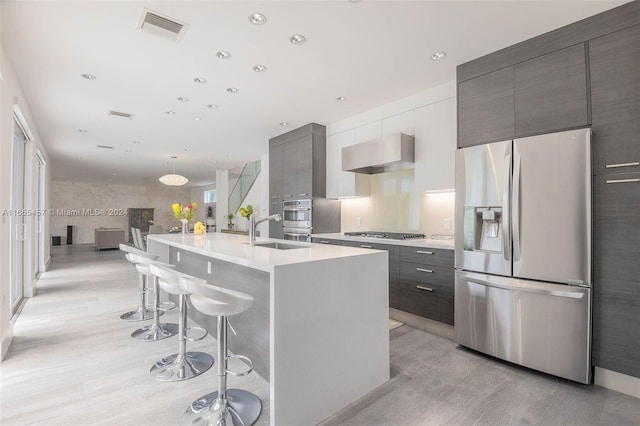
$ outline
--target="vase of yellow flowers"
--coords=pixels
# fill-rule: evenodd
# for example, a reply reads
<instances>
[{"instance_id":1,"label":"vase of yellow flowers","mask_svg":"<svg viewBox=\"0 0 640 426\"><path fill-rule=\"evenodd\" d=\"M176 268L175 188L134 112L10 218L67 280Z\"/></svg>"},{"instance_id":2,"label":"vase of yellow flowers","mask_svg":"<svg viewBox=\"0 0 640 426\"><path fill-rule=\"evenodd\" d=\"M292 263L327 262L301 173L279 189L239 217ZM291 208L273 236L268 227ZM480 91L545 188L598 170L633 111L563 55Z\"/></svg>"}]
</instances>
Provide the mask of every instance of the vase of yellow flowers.
<instances>
[{"instance_id":1,"label":"vase of yellow flowers","mask_svg":"<svg viewBox=\"0 0 640 426\"><path fill-rule=\"evenodd\" d=\"M190 221L194 219L196 208L197 210L197 204L194 202L186 206L179 203L174 203L172 206L173 213L175 218L181 221L182 225L182 234L188 234L188 225Z\"/></svg>"}]
</instances>

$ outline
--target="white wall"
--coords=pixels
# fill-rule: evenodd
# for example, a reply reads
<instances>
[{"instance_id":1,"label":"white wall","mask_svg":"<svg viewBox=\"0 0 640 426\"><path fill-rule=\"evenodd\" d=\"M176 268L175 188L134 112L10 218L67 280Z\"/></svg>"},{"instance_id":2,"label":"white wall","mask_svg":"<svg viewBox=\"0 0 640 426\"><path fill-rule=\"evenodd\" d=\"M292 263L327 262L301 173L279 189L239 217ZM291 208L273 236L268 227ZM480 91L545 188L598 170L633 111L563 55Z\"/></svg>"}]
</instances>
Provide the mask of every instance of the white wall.
<instances>
[{"instance_id":1,"label":"white wall","mask_svg":"<svg viewBox=\"0 0 640 426\"><path fill-rule=\"evenodd\" d=\"M10 209L14 105L18 106L26 121L26 124L33 136L33 140L27 143L25 155L25 209L36 209L38 205L37 200L37 180L36 151L40 151L49 166L46 170L46 182L50 182L50 164L47 153L30 112L29 107L11 63L0 44L0 186L0 210ZM3 359L14 335L10 321L11 312L10 305L10 223L8 216L2 216L0 226L0 357ZM34 215L26 218L26 234L24 262L24 295L30 298L35 292L35 279L37 272L37 265L34 258L37 254L38 243L37 220ZM45 216L43 229L45 241L49 241L49 218ZM45 244L45 258L49 257L49 245ZM45 207L48 207L48 194L45 192Z\"/></svg>"},{"instance_id":2,"label":"white wall","mask_svg":"<svg viewBox=\"0 0 640 426\"><path fill-rule=\"evenodd\" d=\"M154 220L155 224L161 225L165 231L174 226L180 226L180 222L173 217L172 204L176 203L187 204L191 203L189 188L158 185L149 186L106 183L91 183L60 181L51 181L51 207L55 212L59 209L71 210L96 209L104 209L107 214L91 215L67 215L54 213L51 217L51 235L66 236L66 226L73 225L73 244L90 244L95 243L95 229L100 227L128 229L129 217L125 214L120 214L120 210L131 208L154 208ZM115 214L110 214L111 209Z\"/></svg>"}]
</instances>

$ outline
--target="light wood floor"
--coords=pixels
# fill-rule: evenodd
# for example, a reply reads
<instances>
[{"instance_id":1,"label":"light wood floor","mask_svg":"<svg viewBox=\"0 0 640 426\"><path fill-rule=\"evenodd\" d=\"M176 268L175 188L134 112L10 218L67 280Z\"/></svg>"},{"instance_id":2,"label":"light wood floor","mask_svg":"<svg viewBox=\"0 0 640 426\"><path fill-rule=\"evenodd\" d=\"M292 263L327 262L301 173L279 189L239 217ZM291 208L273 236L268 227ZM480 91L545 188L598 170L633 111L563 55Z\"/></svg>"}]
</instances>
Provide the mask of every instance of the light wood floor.
<instances>
[{"instance_id":1,"label":"light wood floor","mask_svg":"<svg viewBox=\"0 0 640 426\"><path fill-rule=\"evenodd\" d=\"M172 339L151 343L133 342L128 335L143 323L127 323L118 318L121 313L135 307L137 299L137 275L119 251L95 252L87 246L54 247L52 267L40 280L38 295L27 303L14 328L15 337L6 359L0 366L0 425L58 425L73 426L96 425L177 425L184 410L192 400L215 389L215 373L213 369L199 377L180 383L159 383L149 376L148 369L157 358L177 351L177 341ZM326 421L323 425L514 425L518 424L561 425L640 425L640 400L596 386L583 386L505 363L459 347L453 342L405 325L391 331L391 381ZM256 393L266 406L257 424L269 424L268 384L253 372L249 377L229 377L230 384ZM209 337L202 341L190 344L189 348L214 353L215 341ZM178 322L175 310L161 317L164 322Z\"/></svg>"}]
</instances>

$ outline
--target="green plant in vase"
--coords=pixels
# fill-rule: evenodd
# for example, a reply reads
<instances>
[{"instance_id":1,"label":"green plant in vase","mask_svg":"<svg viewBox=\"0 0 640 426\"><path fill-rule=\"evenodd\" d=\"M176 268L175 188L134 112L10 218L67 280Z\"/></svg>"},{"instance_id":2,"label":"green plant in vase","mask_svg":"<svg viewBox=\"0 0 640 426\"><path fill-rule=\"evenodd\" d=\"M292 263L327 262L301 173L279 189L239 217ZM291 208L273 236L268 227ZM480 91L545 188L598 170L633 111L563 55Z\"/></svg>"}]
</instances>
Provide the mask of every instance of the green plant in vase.
<instances>
[{"instance_id":1,"label":"green plant in vase","mask_svg":"<svg viewBox=\"0 0 640 426\"><path fill-rule=\"evenodd\" d=\"M228 229L231 230L232 230L234 225L233 225L232 221L234 217L234 215L233 213L229 213L225 216L228 220Z\"/></svg>"}]
</instances>

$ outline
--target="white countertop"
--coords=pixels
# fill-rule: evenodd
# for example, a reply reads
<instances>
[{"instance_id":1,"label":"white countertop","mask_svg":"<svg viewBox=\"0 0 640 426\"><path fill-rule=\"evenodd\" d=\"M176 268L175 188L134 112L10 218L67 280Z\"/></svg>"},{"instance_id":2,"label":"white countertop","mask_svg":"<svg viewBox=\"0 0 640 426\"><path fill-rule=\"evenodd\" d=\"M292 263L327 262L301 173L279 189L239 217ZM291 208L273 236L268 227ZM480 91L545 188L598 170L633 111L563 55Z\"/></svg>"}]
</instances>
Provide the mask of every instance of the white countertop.
<instances>
[{"instance_id":1,"label":"white countertop","mask_svg":"<svg viewBox=\"0 0 640 426\"><path fill-rule=\"evenodd\" d=\"M146 239L191 252L267 272L273 272L274 268L278 266L295 264L354 256L360 256L370 254L371 250L352 247L321 244L311 244L263 238L257 238L256 242L276 241L293 245L301 245L299 249L284 250L255 246L251 248L248 244L248 236L222 233L209 233L204 235L162 234L150 234Z\"/></svg>"},{"instance_id":2,"label":"white countertop","mask_svg":"<svg viewBox=\"0 0 640 426\"><path fill-rule=\"evenodd\" d=\"M399 240L380 238L346 236L342 233L326 233L324 234L312 234L312 237L317 238L323 238L336 240L351 241L370 243L375 243L391 245L395 245L415 247L443 249L454 250L454 240L422 239Z\"/></svg>"}]
</instances>

